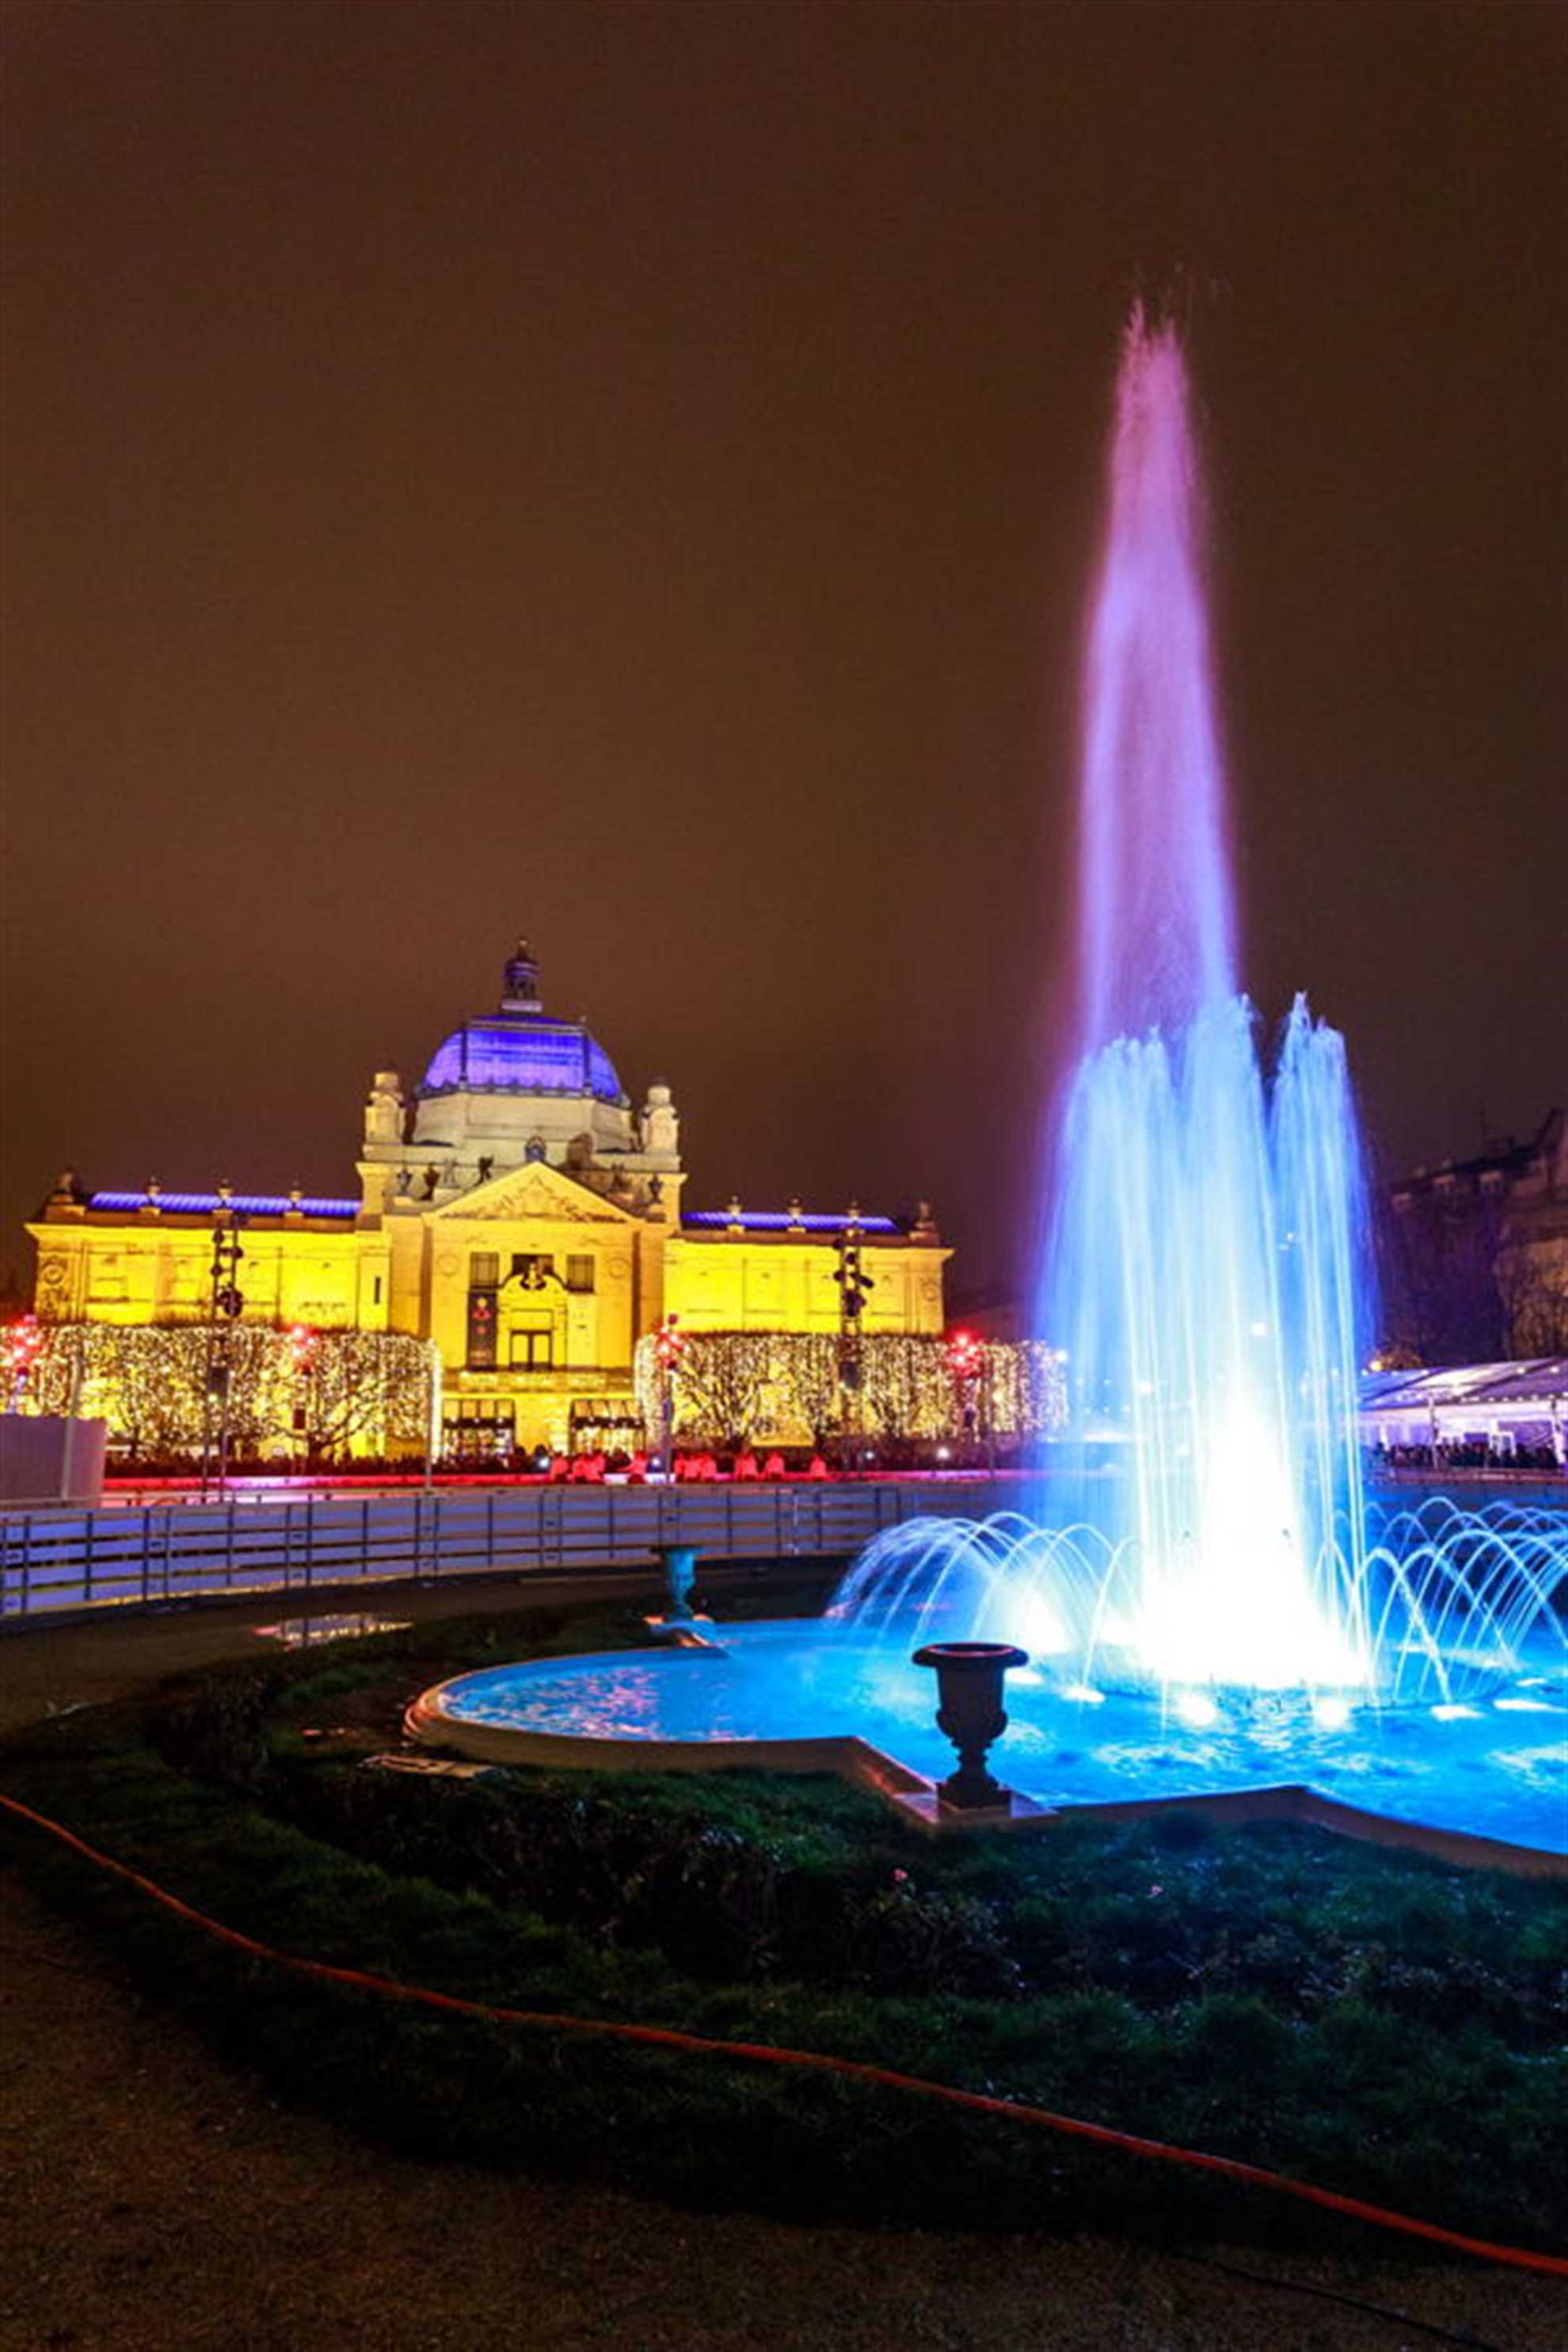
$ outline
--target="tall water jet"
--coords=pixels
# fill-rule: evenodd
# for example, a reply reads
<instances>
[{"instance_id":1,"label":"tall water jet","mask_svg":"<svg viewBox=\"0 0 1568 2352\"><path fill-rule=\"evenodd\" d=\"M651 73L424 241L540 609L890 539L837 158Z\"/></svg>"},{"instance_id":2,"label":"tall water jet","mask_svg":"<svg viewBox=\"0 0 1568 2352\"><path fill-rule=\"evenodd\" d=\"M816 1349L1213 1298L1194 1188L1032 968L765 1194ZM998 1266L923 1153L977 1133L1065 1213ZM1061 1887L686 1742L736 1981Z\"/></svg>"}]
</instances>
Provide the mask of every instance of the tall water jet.
<instances>
[{"instance_id":1,"label":"tall water jet","mask_svg":"<svg viewBox=\"0 0 1568 2352\"><path fill-rule=\"evenodd\" d=\"M917 1520L874 1539L840 1586L832 1616L885 1649L937 1635L1007 1638L1056 1666L1064 1697L1098 1702L1105 1685L1153 1685L1190 1727L1212 1727L1221 1711L1204 1685L1307 1693L1310 1722L1341 1724L1356 1696L1442 1703L1510 1674L1532 1644L1562 1673L1565 1640L1554 1609L1568 1561L1562 1516L1515 1528L1507 1510L1443 1511L1436 1521L1367 1510L1363 1490L1358 1380L1371 1304L1362 1157L1343 1042L1296 1000L1268 1074L1258 1058L1256 1015L1237 985L1237 926L1200 552L1202 502L1184 362L1174 329L1134 312L1124 339L1110 457L1106 535L1087 633L1079 793L1078 1039L1047 1171L1055 1210L1034 1325L1065 1350L1072 1424L1030 1511L976 1523Z\"/></svg>"},{"instance_id":2,"label":"tall water jet","mask_svg":"<svg viewBox=\"0 0 1568 2352\"><path fill-rule=\"evenodd\" d=\"M1199 562L1201 493L1192 434L1185 364L1173 326L1152 326L1138 308L1125 333L1110 453L1107 532L1093 603L1084 682L1079 813L1079 964L1080 1040L1084 1051L1154 1026L1182 1028L1202 1006L1235 992L1235 928L1224 779L1214 704L1207 620Z\"/></svg>"},{"instance_id":3,"label":"tall water jet","mask_svg":"<svg viewBox=\"0 0 1568 2352\"><path fill-rule=\"evenodd\" d=\"M1255 1054L1254 1016L1237 989L1234 898L1199 546L1201 496L1184 362L1174 330L1137 311L1125 335L1110 453L1107 532L1086 654L1079 794L1079 1063L1065 1094L1057 1143L1054 1225L1037 1324L1066 1346L1082 1489L1073 1503L1106 1534L1121 1564L1093 1639L1135 1668L1169 1681L1363 1684L1373 1670L1359 1584L1335 1528L1362 1518L1355 1418L1360 1310L1361 1165L1342 1041L1297 1005L1286 1027L1271 1099Z\"/></svg>"}]
</instances>

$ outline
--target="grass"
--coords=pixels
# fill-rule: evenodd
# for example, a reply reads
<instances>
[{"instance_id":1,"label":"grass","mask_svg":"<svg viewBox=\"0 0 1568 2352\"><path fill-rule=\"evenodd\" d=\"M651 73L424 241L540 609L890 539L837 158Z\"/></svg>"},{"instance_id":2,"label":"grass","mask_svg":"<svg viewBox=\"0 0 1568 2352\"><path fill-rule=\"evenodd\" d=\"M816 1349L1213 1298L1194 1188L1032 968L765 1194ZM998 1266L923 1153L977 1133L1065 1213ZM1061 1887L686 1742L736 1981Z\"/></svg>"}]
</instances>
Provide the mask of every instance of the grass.
<instances>
[{"instance_id":1,"label":"grass","mask_svg":"<svg viewBox=\"0 0 1568 2352\"><path fill-rule=\"evenodd\" d=\"M507 1772L454 1784L364 1772L359 1759L391 1736L407 1697L432 1679L500 1656L631 1644L641 1630L626 1612L602 1608L468 1618L174 1682L142 1701L39 1727L2 1759L5 1787L217 1916L280 1948L509 2006L641 2021L845 2054L1242 2158L1480 2235L1549 2246L1568 2235L1563 2117L1568 2111L1568 1902L1561 1889L1373 1850L1290 1825L1212 1831L1190 1815L1111 1829L1074 1822L1035 1839L927 1843L836 1780ZM1301 2212L1172 2171L848 2084L433 2017L241 1960L28 1832L6 1825L5 1843L47 1896L91 1922L131 1968L277 2089L399 2147L605 2179L685 2200L795 2215L1302 2234Z\"/></svg>"}]
</instances>

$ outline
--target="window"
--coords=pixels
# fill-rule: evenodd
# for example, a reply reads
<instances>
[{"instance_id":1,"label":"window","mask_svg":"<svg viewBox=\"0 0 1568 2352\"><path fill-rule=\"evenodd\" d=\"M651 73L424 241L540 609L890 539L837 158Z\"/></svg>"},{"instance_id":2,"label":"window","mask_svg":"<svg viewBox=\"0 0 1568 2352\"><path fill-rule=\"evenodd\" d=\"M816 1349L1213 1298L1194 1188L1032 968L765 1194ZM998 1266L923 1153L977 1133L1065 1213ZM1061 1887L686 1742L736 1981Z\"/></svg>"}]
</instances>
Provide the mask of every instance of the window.
<instances>
[{"instance_id":1,"label":"window","mask_svg":"<svg viewBox=\"0 0 1568 2352\"><path fill-rule=\"evenodd\" d=\"M469 1288L474 1289L495 1289L500 1281L500 1267L499 1255L494 1253L475 1253L470 1255L469 1270Z\"/></svg>"},{"instance_id":2,"label":"window","mask_svg":"<svg viewBox=\"0 0 1568 2352\"><path fill-rule=\"evenodd\" d=\"M378 1275L374 1277L373 1293L373 1304L378 1306L382 1303L383 1292L383 1277Z\"/></svg>"},{"instance_id":3,"label":"window","mask_svg":"<svg viewBox=\"0 0 1568 2352\"><path fill-rule=\"evenodd\" d=\"M494 1369L496 1362L496 1309L493 1291L471 1290L468 1297L467 1343L467 1364L473 1369Z\"/></svg>"},{"instance_id":4,"label":"window","mask_svg":"<svg viewBox=\"0 0 1568 2352\"><path fill-rule=\"evenodd\" d=\"M593 1293L595 1287L595 1263L593 1255L570 1255L566 1261L565 1286L570 1293Z\"/></svg>"},{"instance_id":5,"label":"window","mask_svg":"<svg viewBox=\"0 0 1568 2352\"><path fill-rule=\"evenodd\" d=\"M545 1281L554 1275L554 1262L552 1255L542 1254L520 1254L511 1255L510 1278L519 1280L524 1288L536 1289L542 1287Z\"/></svg>"},{"instance_id":6,"label":"window","mask_svg":"<svg viewBox=\"0 0 1568 2352\"><path fill-rule=\"evenodd\" d=\"M513 1368L537 1369L549 1368L553 1362L553 1333L549 1328L514 1328L510 1335L510 1361Z\"/></svg>"},{"instance_id":7,"label":"window","mask_svg":"<svg viewBox=\"0 0 1568 2352\"><path fill-rule=\"evenodd\" d=\"M448 1408L443 1414L443 1454L463 1461L481 1462L505 1456L511 1451L515 1436L513 1407L510 1400L460 1400L455 1412Z\"/></svg>"}]
</instances>

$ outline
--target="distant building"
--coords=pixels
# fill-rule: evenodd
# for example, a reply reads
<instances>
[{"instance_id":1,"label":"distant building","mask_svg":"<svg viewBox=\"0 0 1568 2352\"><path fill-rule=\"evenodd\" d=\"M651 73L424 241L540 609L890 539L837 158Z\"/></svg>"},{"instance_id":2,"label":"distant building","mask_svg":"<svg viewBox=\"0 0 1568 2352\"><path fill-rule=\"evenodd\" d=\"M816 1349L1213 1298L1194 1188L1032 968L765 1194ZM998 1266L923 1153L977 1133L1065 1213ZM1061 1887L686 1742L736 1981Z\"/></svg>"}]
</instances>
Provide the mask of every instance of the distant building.
<instances>
[{"instance_id":1,"label":"distant building","mask_svg":"<svg viewBox=\"0 0 1568 2352\"><path fill-rule=\"evenodd\" d=\"M445 1435L454 1451L637 1441L635 1344L672 1314L685 1331L833 1333L840 1324L840 1243L848 1229L862 1244L865 1333L941 1334L946 1250L931 1218L784 1208L687 1211L678 1112L668 1085L656 1080L635 1112L606 1052L585 1026L545 1013L534 958L524 944L506 964L498 1010L463 1022L440 1045L410 1096L393 1069L376 1072L363 1110L358 1196L260 1195L224 1184L216 1191L87 1191L65 1177L29 1231L38 1248L35 1308L42 1321L157 1326L204 1320L211 1312L214 1227L241 1222L243 1323L404 1333L436 1342L443 1369Z\"/></svg>"},{"instance_id":2,"label":"distant building","mask_svg":"<svg viewBox=\"0 0 1568 2352\"><path fill-rule=\"evenodd\" d=\"M1379 1234L1384 1345L1426 1364L1468 1364L1509 1358L1545 1358L1568 1353L1568 1118L1561 1109L1551 1111L1531 1139L1499 1138L1476 1157L1417 1169L1386 1189Z\"/></svg>"}]
</instances>

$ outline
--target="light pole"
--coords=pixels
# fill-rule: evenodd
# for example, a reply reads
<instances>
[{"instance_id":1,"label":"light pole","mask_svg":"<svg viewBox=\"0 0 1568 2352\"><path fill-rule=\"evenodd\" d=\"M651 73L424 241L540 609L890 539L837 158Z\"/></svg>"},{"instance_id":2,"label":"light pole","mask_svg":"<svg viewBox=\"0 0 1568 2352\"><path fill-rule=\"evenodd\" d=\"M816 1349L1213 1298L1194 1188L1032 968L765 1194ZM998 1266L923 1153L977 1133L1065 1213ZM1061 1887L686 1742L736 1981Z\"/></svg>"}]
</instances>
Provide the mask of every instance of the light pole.
<instances>
[{"instance_id":1,"label":"light pole","mask_svg":"<svg viewBox=\"0 0 1568 2352\"><path fill-rule=\"evenodd\" d=\"M239 1239L240 1219L230 1211L215 1211L211 1286L211 1307L204 1402L204 1429L200 1486L201 1499L206 1499L212 1444L212 1406L215 1394L220 1402L217 1452L219 1494L223 1493L227 1475L230 1432L230 1397L234 1348L234 1323L243 1311L244 1299L237 1282L238 1263L245 1254Z\"/></svg>"},{"instance_id":2,"label":"light pole","mask_svg":"<svg viewBox=\"0 0 1568 2352\"><path fill-rule=\"evenodd\" d=\"M839 1289L838 1381L843 1396L844 1439L840 1457L853 1459L856 1440L862 1424L862 1398L864 1366L861 1321L866 1294L876 1283L862 1266L863 1236L858 1206L852 1202L840 1235L834 1278Z\"/></svg>"},{"instance_id":3,"label":"light pole","mask_svg":"<svg viewBox=\"0 0 1568 2352\"><path fill-rule=\"evenodd\" d=\"M300 1469L308 1471L310 1464L315 1429L311 1407L315 1397L313 1383L316 1373L320 1335L311 1326L297 1325L290 1328L289 1339L291 1368L297 1383L302 1387L304 1402L295 1407L296 1424L300 1433Z\"/></svg>"},{"instance_id":4,"label":"light pole","mask_svg":"<svg viewBox=\"0 0 1568 2352\"><path fill-rule=\"evenodd\" d=\"M442 1430L442 1360L437 1344L432 1339L426 1342L428 1387L424 1475L423 1485L426 1493L432 1490L435 1465L440 1447Z\"/></svg>"},{"instance_id":5,"label":"light pole","mask_svg":"<svg viewBox=\"0 0 1568 2352\"><path fill-rule=\"evenodd\" d=\"M673 1475L672 1440L675 1402L675 1383L687 1342L685 1337L678 1328L679 1316L668 1314L655 1334L655 1358L659 1370L660 1463L667 1481Z\"/></svg>"}]
</instances>

